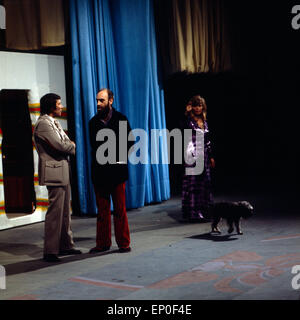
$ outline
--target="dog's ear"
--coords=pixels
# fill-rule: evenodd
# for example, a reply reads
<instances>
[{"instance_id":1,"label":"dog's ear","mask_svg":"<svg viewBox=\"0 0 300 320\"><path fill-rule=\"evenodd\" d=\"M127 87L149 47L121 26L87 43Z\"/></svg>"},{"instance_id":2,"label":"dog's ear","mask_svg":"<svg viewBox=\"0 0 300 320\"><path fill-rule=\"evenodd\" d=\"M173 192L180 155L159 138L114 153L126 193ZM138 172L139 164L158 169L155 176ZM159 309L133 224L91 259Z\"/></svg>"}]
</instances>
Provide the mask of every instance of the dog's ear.
<instances>
[{"instance_id":1,"label":"dog's ear","mask_svg":"<svg viewBox=\"0 0 300 320\"><path fill-rule=\"evenodd\" d=\"M240 204L250 210L254 210L253 206L247 201L241 201Z\"/></svg>"}]
</instances>

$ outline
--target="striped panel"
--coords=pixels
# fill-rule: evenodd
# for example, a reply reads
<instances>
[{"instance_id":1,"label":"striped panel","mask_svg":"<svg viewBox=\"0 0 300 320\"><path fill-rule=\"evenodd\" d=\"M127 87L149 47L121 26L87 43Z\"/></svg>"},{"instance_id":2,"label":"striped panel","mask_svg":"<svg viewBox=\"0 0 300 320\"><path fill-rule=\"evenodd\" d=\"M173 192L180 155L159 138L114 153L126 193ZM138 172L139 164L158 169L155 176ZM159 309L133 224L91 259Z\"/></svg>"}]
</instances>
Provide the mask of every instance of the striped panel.
<instances>
[{"instance_id":1,"label":"striped panel","mask_svg":"<svg viewBox=\"0 0 300 320\"><path fill-rule=\"evenodd\" d=\"M5 214L5 206L4 201L0 201L0 215L3 214Z\"/></svg>"},{"instance_id":2,"label":"striped panel","mask_svg":"<svg viewBox=\"0 0 300 320\"><path fill-rule=\"evenodd\" d=\"M34 185L39 185L38 175L36 173L34 176ZM0 173L0 185L2 185L4 181L3 179L3 175L4 174Z\"/></svg>"},{"instance_id":3,"label":"striped panel","mask_svg":"<svg viewBox=\"0 0 300 320\"><path fill-rule=\"evenodd\" d=\"M47 211L49 203L47 199L39 199L41 200L37 200L37 205L36 209L39 209L43 211ZM0 201L0 215L5 214L5 205L4 201Z\"/></svg>"},{"instance_id":4,"label":"striped panel","mask_svg":"<svg viewBox=\"0 0 300 320\"><path fill-rule=\"evenodd\" d=\"M38 103L31 103L33 104L28 104L29 110L31 114L40 114L40 104ZM63 119L67 119L67 108L63 108L62 113L62 114L61 118Z\"/></svg>"}]
</instances>

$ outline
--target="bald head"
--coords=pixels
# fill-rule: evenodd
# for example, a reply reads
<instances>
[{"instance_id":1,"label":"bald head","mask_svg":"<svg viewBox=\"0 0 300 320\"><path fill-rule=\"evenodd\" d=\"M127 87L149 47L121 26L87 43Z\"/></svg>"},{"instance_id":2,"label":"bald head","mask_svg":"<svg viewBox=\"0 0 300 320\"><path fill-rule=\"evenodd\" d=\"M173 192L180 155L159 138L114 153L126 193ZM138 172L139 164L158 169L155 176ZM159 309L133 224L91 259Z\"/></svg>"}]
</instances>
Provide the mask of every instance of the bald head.
<instances>
[{"instance_id":1,"label":"bald head","mask_svg":"<svg viewBox=\"0 0 300 320\"><path fill-rule=\"evenodd\" d=\"M108 98L108 100L113 99L114 99L114 95L112 91L110 89L106 88L103 88L99 90L98 94L103 91L107 92Z\"/></svg>"},{"instance_id":2,"label":"bald head","mask_svg":"<svg viewBox=\"0 0 300 320\"><path fill-rule=\"evenodd\" d=\"M102 89L98 92L96 98L97 104L97 108L98 114L99 112L101 116L104 117L108 114L112 106L114 98L113 99L113 94L111 90L105 88L103 89Z\"/></svg>"}]
</instances>

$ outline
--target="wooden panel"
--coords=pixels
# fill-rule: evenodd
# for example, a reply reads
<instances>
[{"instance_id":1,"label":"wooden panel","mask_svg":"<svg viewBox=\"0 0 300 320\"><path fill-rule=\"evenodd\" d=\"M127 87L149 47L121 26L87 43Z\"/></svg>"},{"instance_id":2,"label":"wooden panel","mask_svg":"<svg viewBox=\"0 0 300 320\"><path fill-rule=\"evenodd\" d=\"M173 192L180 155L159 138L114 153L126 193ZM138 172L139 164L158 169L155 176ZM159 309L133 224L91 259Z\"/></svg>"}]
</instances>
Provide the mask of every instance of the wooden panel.
<instances>
[{"instance_id":1,"label":"wooden panel","mask_svg":"<svg viewBox=\"0 0 300 320\"><path fill-rule=\"evenodd\" d=\"M32 189L33 191L32 181L32 177L27 176L19 177L15 177L9 176L11 177L5 177L4 182L5 211L7 213L32 213L34 208Z\"/></svg>"},{"instance_id":2,"label":"wooden panel","mask_svg":"<svg viewBox=\"0 0 300 320\"><path fill-rule=\"evenodd\" d=\"M0 93L0 124L3 136L2 145L3 181L4 187L5 213L32 213L35 202L34 179L33 149L32 144L32 128L28 105L27 90L2 90Z\"/></svg>"}]
</instances>

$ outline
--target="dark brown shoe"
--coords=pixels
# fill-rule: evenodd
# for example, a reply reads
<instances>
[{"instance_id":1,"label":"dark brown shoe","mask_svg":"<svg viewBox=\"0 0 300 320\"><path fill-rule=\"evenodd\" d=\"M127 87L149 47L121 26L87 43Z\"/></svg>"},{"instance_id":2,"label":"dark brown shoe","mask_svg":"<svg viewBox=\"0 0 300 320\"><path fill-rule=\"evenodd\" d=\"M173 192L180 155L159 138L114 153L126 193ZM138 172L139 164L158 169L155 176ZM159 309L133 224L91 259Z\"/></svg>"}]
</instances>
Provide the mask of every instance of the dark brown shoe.
<instances>
[{"instance_id":1,"label":"dark brown shoe","mask_svg":"<svg viewBox=\"0 0 300 320\"><path fill-rule=\"evenodd\" d=\"M110 250L110 247L105 247L101 248L99 247L95 247L91 249L90 249L89 253L99 253L104 252Z\"/></svg>"},{"instance_id":2,"label":"dark brown shoe","mask_svg":"<svg viewBox=\"0 0 300 320\"><path fill-rule=\"evenodd\" d=\"M62 259L58 258L58 256L54 254L44 254L43 259L44 261L51 262L60 262L61 260Z\"/></svg>"},{"instance_id":3,"label":"dark brown shoe","mask_svg":"<svg viewBox=\"0 0 300 320\"><path fill-rule=\"evenodd\" d=\"M131 251L131 248L129 247L125 248L119 248L119 252L122 253L126 253Z\"/></svg>"}]
</instances>

